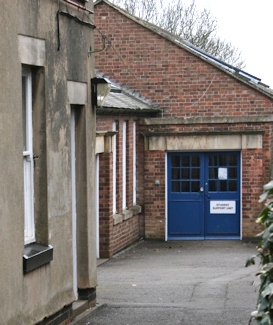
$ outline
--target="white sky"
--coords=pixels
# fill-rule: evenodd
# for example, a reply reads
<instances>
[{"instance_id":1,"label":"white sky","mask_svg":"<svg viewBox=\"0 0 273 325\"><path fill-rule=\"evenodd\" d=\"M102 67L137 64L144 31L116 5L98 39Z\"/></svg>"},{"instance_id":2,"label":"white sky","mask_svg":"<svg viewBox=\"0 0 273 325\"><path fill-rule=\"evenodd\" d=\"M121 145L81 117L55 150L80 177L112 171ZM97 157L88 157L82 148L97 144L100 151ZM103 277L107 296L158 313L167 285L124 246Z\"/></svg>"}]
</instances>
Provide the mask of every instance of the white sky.
<instances>
[{"instance_id":1,"label":"white sky","mask_svg":"<svg viewBox=\"0 0 273 325\"><path fill-rule=\"evenodd\" d=\"M225 1L219 0L195 0L199 12L204 8L210 9L212 15L217 19L219 27L217 35L224 39L240 50L245 61L245 71L261 79L266 84L273 88L273 4L273 0L229 0Z\"/></svg>"}]
</instances>

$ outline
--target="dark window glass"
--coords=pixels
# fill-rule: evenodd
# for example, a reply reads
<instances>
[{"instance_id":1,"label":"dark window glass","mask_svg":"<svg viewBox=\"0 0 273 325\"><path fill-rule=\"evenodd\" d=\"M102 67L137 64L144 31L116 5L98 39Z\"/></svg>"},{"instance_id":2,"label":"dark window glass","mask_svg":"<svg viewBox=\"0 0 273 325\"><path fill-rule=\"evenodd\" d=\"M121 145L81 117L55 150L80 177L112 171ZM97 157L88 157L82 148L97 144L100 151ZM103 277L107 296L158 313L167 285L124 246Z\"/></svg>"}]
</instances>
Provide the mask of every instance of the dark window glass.
<instances>
[{"instance_id":1,"label":"dark window glass","mask_svg":"<svg viewBox=\"0 0 273 325\"><path fill-rule=\"evenodd\" d=\"M172 156L172 167L180 167L180 157L178 156Z\"/></svg>"},{"instance_id":2,"label":"dark window glass","mask_svg":"<svg viewBox=\"0 0 273 325\"><path fill-rule=\"evenodd\" d=\"M192 179L200 179L200 169L198 168L193 168L192 171Z\"/></svg>"},{"instance_id":3,"label":"dark window glass","mask_svg":"<svg viewBox=\"0 0 273 325\"><path fill-rule=\"evenodd\" d=\"M237 179L237 168L229 168L229 178Z\"/></svg>"},{"instance_id":4,"label":"dark window glass","mask_svg":"<svg viewBox=\"0 0 273 325\"><path fill-rule=\"evenodd\" d=\"M212 179L217 179L218 177L218 169L216 168L209 168L209 178Z\"/></svg>"},{"instance_id":5,"label":"dark window glass","mask_svg":"<svg viewBox=\"0 0 273 325\"><path fill-rule=\"evenodd\" d=\"M237 155L230 155L229 158L229 166L237 166L237 157L238 159Z\"/></svg>"},{"instance_id":6,"label":"dark window glass","mask_svg":"<svg viewBox=\"0 0 273 325\"><path fill-rule=\"evenodd\" d=\"M233 181L229 181L229 191L234 192L238 191L237 190L237 181L235 180Z\"/></svg>"},{"instance_id":7,"label":"dark window glass","mask_svg":"<svg viewBox=\"0 0 273 325\"><path fill-rule=\"evenodd\" d=\"M219 166L227 166L227 164L228 158L227 160L228 156L226 155L220 155L219 158Z\"/></svg>"},{"instance_id":8,"label":"dark window glass","mask_svg":"<svg viewBox=\"0 0 273 325\"><path fill-rule=\"evenodd\" d=\"M182 168L182 179L190 179L190 169L188 169Z\"/></svg>"},{"instance_id":9,"label":"dark window glass","mask_svg":"<svg viewBox=\"0 0 273 325\"><path fill-rule=\"evenodd\" d=\"M182 192L190 192L190 182L188 181L183 181L182 184Z\"/></svg>"},{"instance_id":10,"label":"dark window glass","mask_svg":"<svg viewBox=\"0 0 273 325\"><path fill-rule=\"evenodd\" d=\"M227 181L219 181L219 188L220 186L219 190L222 192L226 192L227 190Z\"/></svg>"},{"instance_id":11,"label":"dark window glass","mask_svg":"<svg viewBox=\"0 0 273 325\"><path fill-rule=\"evenodd\" d=\"M209 166L217 166L217 156L211 155L209 157Z\"/></svg>"},{"instance_id":12,"label":"dark window glass","mask_svg":"<svg viewBox=\"0 0 273 325\"><path fill-rule=\"evenodd\" d=\"M180 182L174 181L172 183L172 192L180 192Z\"/></svg>"},{"instance_id":13,"label":"dark window glass","mask_svg":"<svg viewBox=\"0 0 273 325\"><path fill-rule=\"evenodd\" d=\"M209 191L212 192L216 192L217 190L217 181L209 181Z\"/></svg>"},{"instance_id":14,"label":"dark window glass","mask_svg":"<svg viewBox=\"0 0 273 325\"><path fill-rule=\"evenodd\" d=\"M200 188L200 184L199 181L192 181L192 190L191 188L192 192L199 192Z\"/></svg>"},{"instance_id":15,"label":"dark window glass","mask_svg":"<svg viewBox=\"0 0 273 325\"><path fill-rule=\"evenodd\" d=\"M180 179L180 169L174 169L173 167L172 172L172 179Z\"/></svg>"},{"instance_id":16,"label":"dark window glass","mask_svg":"<svg viewBox=\"0 0 273 325\"><path fill-rule=\"evenodd\" d=\"M199 167L200 165L200 157L198 156L192 156L192 167Z\"/></svg>"},{"instance_id":17,"label":"dark window glass","mask_svg":"<svg viewBox=\"0 0 273 325\"><path fill-rule=\"evenodd\" d=\"M183 156L182 159L182 166L186 167L190 167L190 156Z\"/></svg>"}]
</instances>

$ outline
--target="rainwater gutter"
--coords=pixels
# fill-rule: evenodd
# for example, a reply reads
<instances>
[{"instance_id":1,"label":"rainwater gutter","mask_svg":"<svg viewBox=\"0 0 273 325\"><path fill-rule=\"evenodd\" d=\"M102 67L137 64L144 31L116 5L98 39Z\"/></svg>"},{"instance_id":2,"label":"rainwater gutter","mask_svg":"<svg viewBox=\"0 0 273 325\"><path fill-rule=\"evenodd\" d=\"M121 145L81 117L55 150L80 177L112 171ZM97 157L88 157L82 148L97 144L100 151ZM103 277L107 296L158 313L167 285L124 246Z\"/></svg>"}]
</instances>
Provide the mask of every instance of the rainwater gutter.
<instances>
[{"instance_id":1,"label":"rainwater gutter","mask_svg":"<svg viewBox=\"0 0 273 325\"><path fill-rule=\"evenodd\" d=\"M86 7L76 3L74 1L70 0L61 0L72 5L78 8L88 12L88 13L93 14L94 14L94 11L87 9Z\"/></svg>"}]
</instances>

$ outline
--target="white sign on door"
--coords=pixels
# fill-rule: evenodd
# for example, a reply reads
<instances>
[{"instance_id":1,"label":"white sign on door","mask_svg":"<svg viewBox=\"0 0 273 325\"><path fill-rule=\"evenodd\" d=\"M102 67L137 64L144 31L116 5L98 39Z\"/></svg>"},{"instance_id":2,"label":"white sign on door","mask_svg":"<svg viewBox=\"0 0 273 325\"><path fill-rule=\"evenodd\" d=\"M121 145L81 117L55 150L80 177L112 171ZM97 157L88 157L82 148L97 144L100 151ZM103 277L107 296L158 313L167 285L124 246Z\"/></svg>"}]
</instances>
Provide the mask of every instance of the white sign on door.
<instances>
[{"instance_id":1,"label":"white sign on door","mask_svg":"<svg viewBox=\"0 0 273 325\"><path fill-rule=\"evenodd\" d=\"M227 168L218 168L218 179L227 180L228 176Z\"/></svg>"},{"instance_id":2,"label":"white sign on door","mask_svg":"<svg viewBox=\"0 0 273 325\"><path fill-rule=\"evenodd\" d=\"M210 214L235 214L236 212L236 201L210 201Z\"/></svg>"}]
</instances>

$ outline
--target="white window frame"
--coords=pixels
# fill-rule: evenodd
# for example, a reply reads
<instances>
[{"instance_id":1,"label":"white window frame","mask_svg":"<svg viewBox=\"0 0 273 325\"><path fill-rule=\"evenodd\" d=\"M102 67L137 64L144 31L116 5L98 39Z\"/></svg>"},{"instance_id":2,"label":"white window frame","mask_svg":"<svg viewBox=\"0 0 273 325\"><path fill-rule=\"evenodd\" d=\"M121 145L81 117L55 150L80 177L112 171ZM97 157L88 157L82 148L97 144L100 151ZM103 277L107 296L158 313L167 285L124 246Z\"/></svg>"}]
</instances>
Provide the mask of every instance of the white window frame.
<instances>
[{"instance_id":1,"label":"white window frame","mask_svg":"<svg viewBox=\"0 0 273 325\"><path fill-rule=\"evenodd\" d=\"M100 258L100 254L99 233L99 172L100 162L100 158L99 154L96 154L96 177L95 181L96 191L96 250L97 258Z\"/></svg>"},{"instance_id":2,"label":"white window frame","mask_svg":"<svg viewBox=\"0 0 273 325\"><path fill-rule=\"evenodd\" d=\"M117 155L116 138L116 133L113 137L113 215L117 213L116 202L117 185L116 181L116 177L117 159ZM112 125L112 131L116 132L117 128L117 124L115 120Z\"/></svg>"},{"instance_id":3,"label":"white window frame","mask_svg":"<svg viewBox=\"0 0 273 325\"><path fill-rule=\"evenodd\" d=\"M34 166L33 143L33 135L32 112L32 80L31 69L27 67L23 67L22 72L22 81L24 77L25 83L22 82L22 98L24 102L23 105L22 110L25 110L25 119L23 119L24 145L23 151L24 185L24 239L26 245L35 241L35 231L34 208Z\"/></svg>"},{"instance_id":4,"label":"white window frame","mask_svg":"<svg viewBox=\"0 0 273 325\"><path fill-rule=\"evenodd\" d=\"M126 198L126 136L127 122L125 121L123 121L123 141L122 145L123 157L123 165L122 163L123 171L123 191L122 208L124 210L126 210L126 203L127 205Z\"/></svg>"},{"instance_id":5,"label":"white window frame","mask_svg":"<svg viewBox=\"0 0 273 325\"><path fill-rule=\"evenodd\" d=\"M133 205L135 205L137 204L136 195L136 121L134 121L133 124Z\"/></svg>"}]
</instances>

